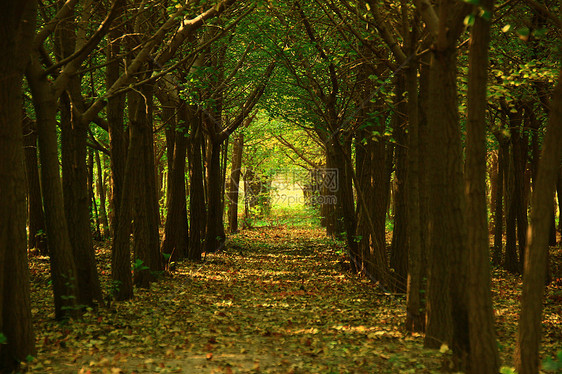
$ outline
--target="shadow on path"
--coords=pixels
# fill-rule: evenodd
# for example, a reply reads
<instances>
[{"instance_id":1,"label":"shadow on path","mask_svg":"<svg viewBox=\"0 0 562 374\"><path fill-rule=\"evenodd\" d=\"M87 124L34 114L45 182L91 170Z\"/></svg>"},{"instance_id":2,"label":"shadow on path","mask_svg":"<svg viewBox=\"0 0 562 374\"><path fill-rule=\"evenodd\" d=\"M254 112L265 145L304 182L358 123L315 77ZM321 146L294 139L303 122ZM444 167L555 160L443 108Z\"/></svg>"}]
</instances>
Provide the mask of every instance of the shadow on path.
<instances>
[{"instance_id":1,"label":"shadow on path","mask_svg":"<svg viewBox=\"0 0 562 374\"><path fill-rule=\"evenodd\" d=\"M422 350L422 337L410 337L403 334L399 324L405 319L403 300L382 295L373 285L346 272L342 266L341 248L326 239L321 231L313 229L291 229L277 228L244 231L234 236L223 251L208 255L203 263L180 263L172 276L165 277L149 290L136 290L135 300L113 305L110 310L91 311L82 321L73 321L65 326L40 320L39 358L30 368L29 372L84 373L262 373L395 373L404 372L427 373L440 368L445 359L439 352Z\"/></svg>"}]
</instances>

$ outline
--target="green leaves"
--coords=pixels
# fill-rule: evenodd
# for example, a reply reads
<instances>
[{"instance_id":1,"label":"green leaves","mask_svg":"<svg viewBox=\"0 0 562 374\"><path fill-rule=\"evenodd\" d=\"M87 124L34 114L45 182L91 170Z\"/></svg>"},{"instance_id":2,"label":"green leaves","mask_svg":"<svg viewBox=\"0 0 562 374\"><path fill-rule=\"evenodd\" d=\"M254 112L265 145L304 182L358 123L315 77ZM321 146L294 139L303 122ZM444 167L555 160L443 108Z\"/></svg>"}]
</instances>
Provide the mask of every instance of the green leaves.
<instances>
[{"instance_id":1,"label":"green leaves","mask_svg":"<svg viewBox=\"0 0 562 374\"><path fill-rule=\"evenodd\" d=\"M562 372L562 350L559 350L556 355L556 359L552 359L551 357L548 357L542 361L542 369L547 372L558 373Z\"/></svg>"},{"instance_id":2,"label":"green leaves","mask_svg":"<svg viewBox=\"0 0 562 374\"><path fill-rule=\"evenodd\" d=\"M452 352L443 346L444 353L423 348L422 334L406 335L402 329L405 312L403 298L378 295L375 287L369 281L349 274L342 265L345 257L340 243L326 238L321 230L299 227L291 230L279 227L246 230L234 236L223 252L208 255L205 263L180 262L173 276L154 283L150 290L139 289L134 300L112 303L111 308L87 309L82 320L70 320L64 326L52 321L52 291L46 284L48 263L31 257L33 313L37 329L37 348L41 354L31 362L24 364L28 373L61 372L144 372L181 373L185 367L198 372L247 372L255 366L264 372L380 372L403 373L438 372ZM506 351L511 352L517 324L518 297L521 285L521 279L495 269L492 283L498 333ZM546 352L542 370L546 373L555 373L562 359L558 340L558 304L548 302L545 306L543 346ZM99 263L108 263L111 257L110 248L100 248ZM103 274L102 283L111 284L110 274ZM514 373L513 368L503 368L501 373ZM0 333L0 344L6 344L5 336ZM138 260L135 266L142 267L142 261ZM552 295L552 285L546 294Z\"/></svg>"},{"instance_id":3,"label":"green leaves","mask_svg":"<svg viewBox=\"0 0 562 374\"><path fill-rule=\"evenodd\" d=\"M146 270L150 270L148 269L150 268L145 265L143 260L137 258L134 262L133 265L134 270L138 272L141 271Z\"/></svg>"},{"instance_id":4,"label":"green leaves","mask_svg":"<svg viewBox=\"0 0 562 374\"><path fill-rule=\"evenodd\" d=\"M516 372L514 368L510 367L505 367L505 366L500 369L500 374L516 374Z\"/></svg>"},{"instance_id":5,"label":"green leaves","mask_svg":"<svg viewBox=\"0 0 562 374\"><path fill-rule=\"evenodd\" d=\"M2 333L0 333L0 344L7 344L8 341L6 336Z\"/></svg>"}]
</instances>

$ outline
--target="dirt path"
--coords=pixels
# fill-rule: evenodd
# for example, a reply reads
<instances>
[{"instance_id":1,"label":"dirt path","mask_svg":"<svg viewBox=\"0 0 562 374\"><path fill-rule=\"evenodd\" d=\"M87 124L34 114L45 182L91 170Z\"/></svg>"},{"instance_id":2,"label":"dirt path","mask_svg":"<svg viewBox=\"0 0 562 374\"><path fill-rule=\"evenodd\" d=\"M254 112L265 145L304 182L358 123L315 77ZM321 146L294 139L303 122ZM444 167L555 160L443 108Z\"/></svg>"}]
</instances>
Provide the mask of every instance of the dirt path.
<instances>
[{"instance_id":1,"label":"dirt path","mask_svg":"<svg viewBox=\"0 0 562 374\"><path fill-rule=\"evenodd\" d=\"M38 358L28 367L31 373L156 373L396 373L403 372L420 373L436 371L448 362L447 354L422 349L422 338L403 335L400 325L404 319L403 300L382 295L374 286L346 273L337 247L327 242L320 230L260 229L241 233L231 240L224 251L207 256L206 261L199 264L181 263L172 276L165 277L147 291L137 290L134 300L88 313L83 320L61 325L51 320L48 287L34 285L34 314L38 332ZM102 269L106 281L108 262Z\"/></svg>"}]
</instances>

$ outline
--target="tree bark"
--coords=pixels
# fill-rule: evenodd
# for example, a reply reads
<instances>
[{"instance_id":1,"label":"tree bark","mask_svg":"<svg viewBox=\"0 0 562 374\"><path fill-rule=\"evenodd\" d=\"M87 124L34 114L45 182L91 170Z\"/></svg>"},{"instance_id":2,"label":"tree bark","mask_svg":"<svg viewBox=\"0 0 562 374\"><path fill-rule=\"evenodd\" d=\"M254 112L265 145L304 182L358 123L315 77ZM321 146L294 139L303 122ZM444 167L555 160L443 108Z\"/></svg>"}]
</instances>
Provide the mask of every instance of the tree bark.
<instances>
[{"instance_id":1,"label":"tree bark","mask_svg":"<svg viewBox=\"0 0 562 374\"><path fill-rule=\"evenodd\" d=\"M24 121L23 132L24 150L27 188L28 236L28 249L36 248L41 255L48 255L48 250L45 232L45 221L42 203L42 196L39 178L39 167L37 153L37 133L36 124L27 117Z\"/></svg>"},{"instance_id":2,"label":"tree bark","mask_svg":"<svg viewBox=\"0 0 562 374\"><path fill-rule=\"evenodd\" d=\"M394 155L395 163L394 181L396 186L393 204L394 224L391 246L390 267L394 269L397 280L396 285L396 292L406 292L407 284L409 243L408 217L407 208L408 204L407 195L408 154L407 143L407 136L405 127L407 108L404 99L405 84L403 75L396 78L396 86L395 90L396 96L395 101L396 109L393 115L393 133L396 144Z\"/></svg>"},{"instance_id":3,"label":"tree bark","mask_svg":"<svg viewBox=\"0 0 562 374\"><path fill-rule=\"evenodd\" d=\"M103 304L103 297L97 272L96 261L94 253L90 219L91 196L88 186L88 172L86 164L86 146L87 126L72 116L70 102L68 97L65 93L61 99L61 150L63 193L65 215L69 232L69 237L73 252L74 261L76 265L78 286L78 304L92 306L95 301ZM75 84L80 82L71 82Z\"/></svg>"},{"instance_id":4,"label":"tree bark","mask_svg":"<svg viewBox=\"0 0 562 374\"><path fill-rule=\"evenodd\" d=\"M551 219L550 215L555 188L557 175L559 171L562 152L562 72L560 72L558 83L554 90L550 107L549 120L538 170L536 186L533 195L533 200L531 216L531 224L528 231L528 247L525 253L525 257L523 281L523 290L521 300L522 307L520 316L518 338L515 356L515 362L516 370L521 374L533 374L539 372L539 351L541 335L541 320L548 249L548 233Z\"/></svg>"},{"instance_id":5,"label":"tree bark","mask_svg":"<svg viewBox=\"0 0 562 374\"><path fill-rule=\"evenodd\" d=\"M433 52L430 70L429 104L428 119L430 138L428 160L428 167L430 171L430 235L431 247L429 261L429 280L426 337L425 344L429 347L437 347L444 343L451 343L456 365L458 370L466 370L469 349L466 286L467 276L466 261L467 251L466 244L465 205L462 169L461 135L458 119L456 80L456 65L455 48L449 46L438 48ZM452 275L456 278L453 282Z\"/></svg>"},{"instance_id":6,"label":"tree bark","mask_svg":"<svg viewBox=\"0 0 562 374\"><path fill-rule=\"evenodd\" d=\"M106 108L108 128L110 153L111 182L110 209L109 215L111 236L115 238L116 232L119 224L118 219L120 215L119 209L121 205L121 198L123 189L125 168L127 157L127 135L124 130L124 118L125 94L119 94L108 98ZM120 66L119 57L121 49L121 37L124 32L115 26L108 32L109 40L106 52L106 57L108 61L105 74L105 83L107 91L119 79L122 74L122 70ZM120 17L123 11L123 7L119 7L117 17Z\"/></svg>"},{"instance_id":7,"label":"tree bark","mask_svg":"<svg viewBox=\"0 0 562 374\"><path fill-rule=\"evenodd\" d=\"M420 205L421 241L422 267L422 280L427 278L429 242L429 203L430 199L429 178L428 156L429 152L429 129L427 117L428 108L429 74L430 56L428 55L421 58L419 77L419 148L420 146L419 155L419 175L420 183L419 185ZM422 289L427 290L427 281L422 282Z\"/></svg>"},{"instance_id":8,"label":"tree bark","mask_svg":"<svg viewBox=\"0 0 562 374\"><path fill-rule=\"evenodd\" d=\"M106 203L106 196L104 164L102 163L102 159L100 156L99 151L94 151L95 160L97 169L96 189L100 200L100 215L101 237L103 239L107 238L109 233L109 225L107 216Z\"/></svg>"},{"instance_id":9,"label":"tree bark","mask_svg":"<svg viewBox=\"0 0 562 374\"><path fill-rule=\"evenodd\" d=\"M130 130L132 139L134 132L138 133L139 144L138 167L134 172L139 174L140 183L135 186L133 220L133 249L135 265L134 270L134 282L138 287L149 288L151 282L155 280L155 274L162 270L159 240L159 215L156 186L156 177L154 167L153 130L152 125L153 97L153 89L151 85L143 85L140 89L140 93L129 93Z\"/></svg>"},{"instance_id":10,"label":"tree bark","mask_svg":"<svg viewBox=\"0 0 562 374\"><path fill-rule=\"evenodd\" d=\"M556 184L556 193L558 197L558 230L561 236L562 234L562 164L558 170L558 181Z\"/></svg>"},{"instance_id":11,"label":"tree bark","mask_svg":"<svg viewBox=\"0 0 562 374\"><path fill-rule=\"evenodd\" d=\"M193 261L200 261L204 246L204 241L206 229L206 217L205 194L203 170L202 159L203 137L199 116L196 116L191 125L191 131L192 135L189 142L189 155L188 160L189 164L190 184L189 188L190 198L190 224L189 249L188 258Z\"/></svg>"},{"instance_id":12,"label":"tree bark","mask_svg":"<svg viewBox=\"0 0 562 374\"><path fill-rule=\"evenodd\" d=\"M517 228L517 237L519 252L519 271L523 270L524 253L526 246L526 240L528 224L527 213L528 204L526 190L526 186L528 182L527 167L528 140L526 133L525 136L519 128L522 118L517 118L517 113L514 117L514 123L510 126L512 131L512 135L511 139L513 144L514 180L514 192Z\"/></svg>"},{"instance_id":13,"label":"tree bark","mask_svg":"<svg viewBox=\"0 0 562 374\"><path fill-rule=\"evenodd\" d=\"M112 284L111 288L113 298L118 301L127 300L133 298L133 284L131 270L130 237L132 229L132 210L134 202L134 195L136 192L136 186L141 182L137 171L139 167L140 160L141 144L140 134L136 131L131 131L122 184L123 191L129 192L121 195L119 208L116 210L120 215L114 219L118 224L115 230L113 239L112 250L111 268Z\"/></svg>"},{"instance_id":14,"label":"tree bark","mask_svg":"<svg viewBox=\"0 0 562 374\"><path fill-rule=\"evenodd\" d=\"M515 274L520 272L517 251L517 227L516 220L517 216L516 211L516 207L514 175L514 168L511 148L509 145L505 148L510 152L505 152L506 164L507 167L504 174L504 183L506 195L505 203L506 211L506 238L505 255L503 264L503 268L508 271Z\"/></svg>"},{"instance_id":15,"label":"tree bark","mask_svg":"<svg viewBox=\"0 0 562 374\"><path fill-rule=\"evenodd\" d=\"M241 172L242 160L244 141L244 137L243 133L239 133L233 140L232 163L231 172L228 190L228 199L229 204L228 213L228 217L229 229L231 233L236 233L238 230L238 213L239 187Z\"/></svg>"},{"instance_id":16,"label":"tree bark","mask_svg":"<svg viewBox=\"0 0 562 374\"><path fill-rule=\"evenodd\" d=\"M498 165L495 191L496 191L494 211L494 236L493 259L492 261L495 266L499 266L502 262L503 248L503 234L504 208L503 204L504 198L504 182L506 170L506 151L502 141L498 139L499 144L498 155Z\"/></svg>"},{"instance_id":17,"label":"tree bark","mask_svg":"<svg viewBox=\"0 0 562 374\"><path fill-rule=\"evenodd\" d=\"M371 163L369 146L373 143L370 138L371 134L369 126L358 131L355 138L355 144L356 164L355 168L359 186L364 195L366 207L370 206L372 194L371 175ZM357 207L357 229L358 243L361 263L360 264L359 272L364 274L372 270L371 263L375 261L371 253L371 230L369 226L369 217L372 221L372 216L368 217L371 213L369 209L364 208L360 203ZM366 122L366 111L361 111L359 118ZM359 127L367 126L362 124Z\"/></svg>"},{"instance_id":18,"label":"tree bark","mask_svg":"<svg viewBox=\"0 0 562 374\"><path fill-rule=\"evenodd\" d=\"M60 112L62 183L65 215L77 273L78 289L78 304L92 306L96 302L103 303L103 297L99 280L94 252L90 218L92 197L90 193L91 186L88 182L87 151L87 136L89 123L83 122L72 108L83 111L85 106L81 92L81 82L78 74L68 78L66 85L67 90L60 98L61 108ZM59 60L71 56L80 45L77 41L77 25L71 17L61 22L55 32L56 46L55 51L58 55Z\"/></svg>"},{"instance_id":19,"label":"tree bark","mask_svg":"<svg viewBox=\"0 0 562 374\"><path fill-rule=\"evenodd\" d=\"M87 158L86 162L87 168L87 187L88 191L90 215L91 215L93 209L93 222L95 226L95 233L92 235L94 240L101 240L101 220L97 202L96 199L94 185L94 150L90 148L87 152Z\"/></svg>"},{"instance_id":20,"label":"tree bark","mask_svg":"<svg viewBox=\"0 0 562 374\"><path fill-rule=\"evenodd\" d=\"M527 150L526 139L521 134L521 127L523 119L523 110L520 103L516 107L517 113L510 113L508 108L504 105L503 111L508 114L509 120L511 151L510 163L506 185L508 188L506 227L506 257L504 265L505 269L513 273L520 273L522 268L522 264L526 239L525 234L527 227L527 205L525 197L525 173L527 161ZM519 246L519 250L517 254L516 239Z\"/></svg>"},{"instance_id":21,"label":"tree bark","mask_svg":"<svg viewBox=\"0 0 562 374\"><path fill-rule=\"evenodd\" d=\"M36 354L30 303L30 283L26 252L26 229L25 176L22 125L22 81L25 65L21 61L27 61L32 40L36 14L36 2L31 0L25 1L4 1L0 6L0 79L0 131L0 331L8 341L0 346L0 367L7 372L17 369L19 365L27 356Z\"/></svg>"},{"instance_id":22,"label":"tree bark","mask_svg":"<svg viewBox=\"0 0 562 374\"><path fill-rule=\"evenodd\" d=\"M336 210L341 212L338 216L342 217L342 223L349 252L352 269L356 272L360 269L360 265L361 259L356 235L357 223L355 213L355 206L352 187L351 165L346 162L349 158L350 150L350 144L344 139L344 145L338 144L339 140L332 137L327 145L328 155L337 172L337 188L336 195L337 199Z\"/></svg>"},{"instance_id":23,"label":"tree bark","mask_svg":"<svg viewBox=\"0 0 562 374\"><path fill-rule=\"evenodd\" d=\"M489 234L487 219L486 178L486 113L487 99L486 95L488 67L488 48L490 40L490 20L477 16L472 30L469 54L469 60L467 104L468 117L467 126L465 179L467 200L468 259L468 309L470 344L470 365L467 372L478 374L483 373L498 374L499 362L490 287ZM485 11L492 12L493 0L483 0L480 5Z\"/></svg>"},{"instance_id":24,"label":"tree bark","mask_svg":"<svg viewBox=\"0 0 562 374\"><path fill-rule=\"evenodd\" d=\"M422 287L422 228L420 210L420 166L419 112L418 93L417 62L411 62L406 71L406 87L408 103L407 109L409 128L408 126L407 180L406 191L408 198L407 210L408 214L408 232L409 242L407 288L407 304L406 329L411 332L419 332L424 331L424 317L421 291Z\"/></svg>"},{"instance_id":25,"label":"tree bark","mask_svg":"<svg viewBox=\"0 0 562 374\"><path fill-rule=\"evenodd\" d=\"M210 253L218 251L224 243L225 238L222 234L221 225L222 225L221 194L221 180L220 147L220 143L211 141L207 141L207 188L208 194L207 199L208 203L207 218L207 227L205 239L205 252Z\"/></svg>"},{"instance_id":26,"label":"tree bark","mask_svg":"<svg viewBox=\"0 0 562 374\"><path fill-rule=\"evenodd\" d=\"M329 156L328 146L326 144L325 154L326 152L326 168L322 172L322 176L323 182L321 186L321 194L324 198L325 201L329 201L329 203L324 204L324 210L326 233L329 236L333 238L342 238L344 230L343 223L343 218L341 213L341 209L338 209L337 199L328 199L329 196L334 196L335 191L330 189L326 182L329 177L329 174L334 175L336 168L333 158Z\"/></svg>"},{"instance_id":27,"label":"tree bark","mask_svg":"<svg viewBox=\"0 0 562 374\"><path fill-rule=\"evenodd\" d=\"M177 261L184 258L188 252L188 228L186 200L185 171L185 166L187 147L187 139L189 119L185 113L188 109L186 107L188 103L178 101L175 106L172 106L173 100L165 105L170 105L171 110L166 110L165 119L175 131L172 161L172 167L168 172L170 177L169 178L167 205L167 215L164 233L164 237L162 241L161 252L171 255L167 262ZM179 121L176 122L174 113L177 109Z\"/></svg>"},{"instance_id":28,"label":"tree bark","mask_svg":"<svg viewBox=\"0 0 562 374\"><path fill-rule=\"evenodd\" d=\"M27 67L26 77L32 93L38 128L38 139L41 167L41 181L47 232L47 239L50 250L50 262L55 305L55 319L78 316L79 312L77 305L78 293L77 273L64 209L63 194L59 167L56 118L57 110L57 99L52 93L50 84L39 65L39 56L35 55ZM32 50L32 55L38 53Z\"/></svg>"},{"instance_id":29,"label":"tree bark","mask_svg":"<svg viewBox=\"0 0 562 374\"><path fill-rule=\"evenodd\" d=\"M389 200L391 167L392 161L392 145L388 144L381 138L372 141L370 152L371 162L371 169L373 184L373 193L370 206L371 210L373 226L371 236L371 256L374 260L371 265L370 271L379 279L389 274L386 234L386 220ZM379 118L380 125L377 128L380 134L384 133L384 118Z\"/></svg>"}]
</instances>

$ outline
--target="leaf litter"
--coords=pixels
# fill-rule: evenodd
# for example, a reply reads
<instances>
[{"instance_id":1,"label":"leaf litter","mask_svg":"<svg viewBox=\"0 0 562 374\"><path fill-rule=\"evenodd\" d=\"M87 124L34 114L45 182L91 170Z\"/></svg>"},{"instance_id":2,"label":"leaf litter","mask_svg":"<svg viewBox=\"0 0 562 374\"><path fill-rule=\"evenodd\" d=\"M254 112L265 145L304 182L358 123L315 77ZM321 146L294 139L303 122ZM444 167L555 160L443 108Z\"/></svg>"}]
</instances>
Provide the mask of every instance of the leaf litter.
<instances>
[{"instance_id":1,"label":"leaf litter","mask_svg":"<svg viewBox=\"0 0 562 374\"><path fill-rule=\"evenodd\" d=\"M277 227L247 230L233 236L222 252L207 254L203 263L180 262L172 274L166 274L148 290L135 289L135 299L89 310L81 319L55 323L47 259L39 257L31 258L33 316L35 325L38 356L24 367L30 373L349 373L434 373L449 369L451 361L450 351L423 349L423 334L407 334L402 326L405 316L405 298L384 293L375 285L347 272L342 245L326 239L321 230ZM515 341L521 281L504 272L495 271L493 289L501 359L509 365ZM545 313L545 357L553 357L561 337L560 303L547 306ZM97 249L101 277L106 289L110 288L109 250L106 245ZM550 289L546 295L558 295Z\"/></svg>"}]
</instances>

